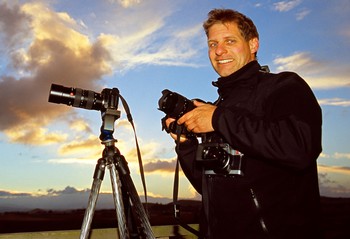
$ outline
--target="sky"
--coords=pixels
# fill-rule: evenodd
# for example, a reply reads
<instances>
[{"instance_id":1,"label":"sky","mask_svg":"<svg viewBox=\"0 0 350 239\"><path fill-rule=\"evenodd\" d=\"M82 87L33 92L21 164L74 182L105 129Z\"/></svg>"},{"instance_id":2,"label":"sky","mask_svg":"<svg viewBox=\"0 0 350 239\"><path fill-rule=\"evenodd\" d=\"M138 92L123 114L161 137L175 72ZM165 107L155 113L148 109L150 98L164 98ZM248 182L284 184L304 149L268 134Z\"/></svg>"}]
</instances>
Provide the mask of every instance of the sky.
<instances>
[{"instance_id":1,"label":"sky","mask_svg":"<svg viewBox=\"0 0 350 239\"><path fill-rule=\"evenodd\" d=\"M37 207L50 208L84 207L91 187L94 169L104 147L99 140L102 119L99 111L77 108L61 104L48 103L48 98L51 84L90 90L99 93L106 88L117 88L128 103L135 125L144 167L149 201L171 202L176 155L174 151L174 142L161 128L161 119L165 114L157 109L162 90L167 89L174 91L190 99L197 98L213 102L217 97L216 89L210 84L218 78L208 60L206 38L201 25L212 8L232 8L244 13L255 22L260 35L259 64L269 66L271 72L294 71L303 77L313 90L322 108L323 116L323 151L318 160L320 195L332 197L350 197L350 149L349 145L350 129L350 2L346 0L288 0L284 1L262 0L215 0L102 0L98 1L88 0L0 0L0 210ZM122 116L116 121L114 136L118 141L116 145L128 163L133 181L140 196L143 195L133 132L122 105L118 105ZM179 198L201 199L181 173ZM107 170L102 184L100 200L110 204L112 191L109 173Z\"/></svg>"}]
</instances>

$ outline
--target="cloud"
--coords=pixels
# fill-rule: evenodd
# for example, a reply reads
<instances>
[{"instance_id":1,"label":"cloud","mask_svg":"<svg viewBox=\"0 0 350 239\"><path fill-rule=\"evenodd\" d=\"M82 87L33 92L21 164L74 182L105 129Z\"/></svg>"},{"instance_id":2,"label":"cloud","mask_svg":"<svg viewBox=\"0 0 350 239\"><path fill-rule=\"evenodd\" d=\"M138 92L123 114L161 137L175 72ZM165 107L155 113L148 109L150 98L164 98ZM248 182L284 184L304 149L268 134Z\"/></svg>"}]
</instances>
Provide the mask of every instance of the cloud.
<instances>
[{"instance_id":1,"label":"cloud","mask_svg":"<svg viewBox=\"0 0 350 239\"><path fill-rule=\"evenodd\" d=\"M29 193L19 193L15 192L3 191L0 190L0 198L5 198L20 197L24 197L31 196L31 194Z\"/></svg>"},{"instance_id":2,"label":"cloud","mask_svg":"<svg viewBox=\"0 0 350 239\"><path fill-rule=\"evenodd\" d=\"M274 9L277 11L282 12L286 12L291 10L302 3L302 0L293 0L289 1L281 1L273 4Z\"/></svg>"},{"instance_id":3,"label":"cloud","mask_svg":"<svg viewBox=\"0 0 350 239\"><path fill-rule=\"evenodd\" d=\"M350 167L340 166L332 166L324 165L320 165L318 166L319 170L319 171L323 172L334 173L339 173L343 174L350 175ZM346 156L349 157L349 155Z\"/></svg>"},{"instance_id":4,"label":"cloud","mask_svg":"<svg viewBox=\"0 0 350 239\"><path fill-rule=\"evenodd\" d=\"M203 48L206 48L205 40L205 36L202 29L201 23L195 22L193 24L180 27L176 25L177 20L169 21L174 13L179 10L179 6L184 1L172 1L166 0L162 1L156 0L150 0L146 1L139 1L126 9L118 7L113 8L106 21L114 24L103 24L104 33L103 37L114 61L115 71L122 72L139 67L141 65L194 66L201 65L195 60L199 61L198 54ZM203 42L197 39L203 37ZM128 19L126 22L119 19ZM116 4L119 1L111 1Z\"/></svg>"},{"instance_id":5,"label":"cloud","mask_svg":"<svg viewBox=\"0 0 350 239\"><path fill-rule=\"evenodd\" d=\"M0 3L0 38L4 40L0 42L4 45L0 48L6 49L10 49L15 46L23 43L24 39L30 35L30 24L29 26L30 17L21 11L20 7L17 4L12 7L8 5L10 4L6 2Z\"/></svg>"},{"instance_id":6,"label":"cloud","mask_svg":"<svg viewBox=\"0 0 350 239\"><path fill-rule=\"evenodd\" d=\"M64 141L64 136L50 132L44 128L55 119L64 118L72 109L68 107L57 110L56 106L47 102L50 85L54 83L71 86L75 85L87 89L96 88L102 76L111 72L109 62L111 58L108 52L104 47L103 39L98 38L95 42L90 42L87 36L79 32L79 25L68 14L55 12L42 3L31 2L20 6L13 4L12 9L8 6L1 5L2 14L0 18L1 26L18 15L17 23L12 25L14 29L3 31L8 42L19 41L17 34L22 30L23 26L30 26L25 34L33 36L26 39L27 46L18 49L15 43L11 43L12 48L8 50L9 63L14 70L12 75L0 75L0 82L0 126L0 130L5 132L12 142L31 144L40 144Z\"/></svg>"},{"instance_id":7,"label":"cloud","mask_svg":"<svg viewBox=\"0 0 350 239\"><path fill-rule=\"evenodd\" d=\"M132 69L141 65L155 65L178 66L187 66L196 67L200 66L200 63L194 61L194 56L196 56L200 50L206 46L197 43L198 38L203 37L201 24L185 29L173 30L172 34L161 30L165 24L161 17L155 21L153 16L151 19L143 23L142 29L139 29L137 33L130 33L130 35L122 38L117 35L105 35L104 37L108 43L108 47L115 62L118 66L119 71L123 71ZM142 41L142 45L138 43ZM162 39L161 41L157 39Z\"/></svg>"},{"instance_id":8,"label":"cloud","mask_svg":"<svg viewBox=\"0 0 350 239\"><path fill-rule=\"evenodd\" d=\"M73 130L79 132L91 133L92 132L92 128L91 130L90 126L86 120L82 119L74 119L76 120L71 120L69 127Z\"/></svg>"},{"instance_id":9,"label":"cloud","mask_svg":"<svg viewBox=\"0 0 350 239\"><path fill-rule=\"evenodd\" d=\"M138 4L140 4L141 0L107 0L111 3L117 3L121 5L121 6L125 8L129 8L134 6Z\"/></svg>"},{"instance_id":10,"label":"cloud","mask_svg":"<svg viewBox=\"0 0 350 239\"><path fill-rule=\"evenodd\" d=\"M324 158L333 159L350 159L350 153L344 153L336 152L332 154L327 154L323 152L322 152L320 156L320 157Z\"/></svg>"},{"instance_id":11,"label":"cloud","mask_svg":"<svg viewBox=\"0 0 350 239\"><path fill-rule=\"evenodd\" d=\"M144 165L144 168L145 172L157 172L155 171L164 172L169 172L173 173L175 169L175 163L176 165L175 159L171 160L159 160L150 162Z\"/></svg>"},{"instance_id":12,"label":"cloud","mask_svg":"<svg viewBox=\"0 0 350 239\"><path fill-rule=\"evenodd\" d=\"M338 159L341 158L350 159L350 153L340 153L336 152L334 155L334 158Z\"/></svg>"},{"instance_id":13,"label":"cloud","mask_svg":"<svg viewBox=\"0 0 350 239\"><path fill-rule=\"evenodd\" d=\"M350 188L348 183L339 181L344 179L342 178L349 178L350 174L350 167L331 166L323 165L318 165L318 169L319 173L318 172L319 182L320 192L322 196L337 197L350 197Z\"/></svg>"},{"instance_id":14,"label":"cloud","mask_svg":"<svg viewBox=\"0 0 350 239\"><path fill-rule=\"evenodd\" d=\"M350 105L350 101L349 99L337 98L329 98L325 99L322 99L318 100L318 101L320 105L330 106L334 106L349 107Z\"/></svg>"},{"instance_id":15,"label":"cloud","mask_svg":"<svg viewBox=\"0 0 350 239\"><path fill-rule=\"evenodd\" d=\"M100 152L101 150L101 146L100 141L96 136L92 135L91 135L86 139L80 139L73 140L67 143L62 144L58 150L58 152L62 155L72 154L84 152L84 154L88 154L92 152L96 154L96 152Z\"/></svg>"},{"instance_id":16,"label":"cloud","mask_svg":"<svg viewBox=\"0 0 350 239\"><path fill-rule=\"evenodd\" d=\"M283 57L279 57L275 58L273 62L276 66L278 71L292 71L296 72L302 76L308 83L312 88L319 89L330 89L342 87L350 87L350 81L348 76L350 73L350 69L345 65L340 64L338 65L329 64L323 61L318 61L312 58L309 52L297 52L289 56Z\"/></svg>"},{"instance_id":17,"label":"cloud","mask_svg":"<svg viewBox=\"0 0 350 239\"><path fill-rule=\"evenodd\" d=\"M48 163L53 164L78 164L95 165L97 161L97 159L100 157L96 156L97 157L91 156L89 158L89 155L84 157L66 158L52 158L47 160Z\"/></svg>"},{"instance_id":18,"label":"cloud","mask_svg":"<svg viewBox=\"0 0 350 239\"><path fill-rule=\"evenodd\" d=\"M296 14L296 19L299 21L304 19L306 16L310 14L311 10L305 9L304 9L300 11Z\"/></svg>"},{"instance_id":19,"label":"cloud","mask_svg":"<svg viewBox=\"0 0 350 239\"><path fill-rule=\"evenodd\" d=\"M17 125L8 129L4 130L4 131L8 138L10 142L20 143L24 144L33 145L44 145L56 143L61 143L67 140L68 135L57 132L50 132L45 128L41 127L36 122L32 122L28 121L22 125Z\"/></svg>"},{"instance_id":20,"label":"cloud","mask_svg":"<svg viewBox=\"0 0 350 239\"><path fill-rule=\"evenodd\" d=\"M342 197L346 198L350 197L350 188L338 183L335 181L330 179L330 176L326 173L319 173L318 179L319 177L319 183L320 193L322 196L335 197Z\"/></svg>"}]
</instances>

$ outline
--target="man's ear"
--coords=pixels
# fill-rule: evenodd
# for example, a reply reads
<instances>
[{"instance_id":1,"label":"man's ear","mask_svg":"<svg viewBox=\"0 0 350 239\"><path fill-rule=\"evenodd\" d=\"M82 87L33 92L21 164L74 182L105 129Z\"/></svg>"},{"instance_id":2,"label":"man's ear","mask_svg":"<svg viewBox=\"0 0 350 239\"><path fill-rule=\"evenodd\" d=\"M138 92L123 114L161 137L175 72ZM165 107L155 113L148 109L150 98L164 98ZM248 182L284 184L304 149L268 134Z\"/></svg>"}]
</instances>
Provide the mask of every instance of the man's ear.
<instances>
[{"instance_id":1,"label":"man's ear","mask_svg":"<svg viewBox=\"0 0 350 239\"><path fill-rule=\"evenodd\" d=\"M249 43L251 54L254 54L258 52L259 46L259 39L255 37L256 38L254 38L250 40L249 39Z\"/></svg>"}]
</instances>

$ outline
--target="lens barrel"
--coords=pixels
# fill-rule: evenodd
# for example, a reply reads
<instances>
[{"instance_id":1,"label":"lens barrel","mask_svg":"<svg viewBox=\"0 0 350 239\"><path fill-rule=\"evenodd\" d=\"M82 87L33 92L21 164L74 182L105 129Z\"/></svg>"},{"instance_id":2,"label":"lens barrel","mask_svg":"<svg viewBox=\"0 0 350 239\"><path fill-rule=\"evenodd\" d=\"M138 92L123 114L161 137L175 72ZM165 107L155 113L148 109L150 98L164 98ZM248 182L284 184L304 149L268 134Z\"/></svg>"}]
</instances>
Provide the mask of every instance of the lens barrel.
<instances>
[{"instance_id":1,"label":"lens barrel","mask_svg":"<svg viewBox=\"0 0 350 239\"><path fill-rule=\"evenodd\" d=\"M94 110L101 110L103 107L103 99L102 95L93 91L89 90L85 90L80 88L66 87L60 85L52 84L51 87L48 101L52 103L64 104L75 107Z\"/></svg>"},{"instance_id":2,"label":"lens barrel","mask_svg":"<svg viewBox=\"0 0 350 239\"><path fill-rule=\"evenodd\" d=\"M159 107L158 109L164 112L168 117L175 118L179 118L184 114L190 111L195 108L195 107L192 101L179 94L166 89L162 91L162 97L160 98L158 103Z\"/></svg>"}]
</instances>

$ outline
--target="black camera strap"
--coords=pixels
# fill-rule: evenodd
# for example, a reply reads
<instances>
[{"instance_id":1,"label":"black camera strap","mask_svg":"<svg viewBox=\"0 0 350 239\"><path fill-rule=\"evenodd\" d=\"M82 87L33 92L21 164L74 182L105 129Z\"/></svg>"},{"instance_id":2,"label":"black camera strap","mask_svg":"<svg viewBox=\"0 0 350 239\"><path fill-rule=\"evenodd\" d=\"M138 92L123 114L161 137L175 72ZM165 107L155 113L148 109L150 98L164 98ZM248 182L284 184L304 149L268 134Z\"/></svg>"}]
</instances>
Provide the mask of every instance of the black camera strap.
<instances>
[{"instance_id":1,"label":"black camera strap","mask_svg":"<svg viewBox=\"0 0 350 239\"><path fill-rule=\"evenodd\" d=\"M173 197L174 217L180 226L195 235L199 238L203 238L198 230L195 229L190 226L182 221L180 217L180 204L178 200L179 180L179 160L177 156L176 160L176 164L174 177L173 196ZM180 143L180 139L181 131L180 127L176 127L180 130L177 130L176 134L177 136L176 143L176 147L179 147Z\"/></svg>"},{"instance_id":2,"label":"black camera strap","mask_svg":"<svg viewBox=\"0 0 350 239\"><path fill-rule=\"evenodd\" d=\"M145 179L143 166L141 154L137 138L136 133L136 132L132 117L129 107L125 99L119 94L119 98L120 98L124 109L127 115L128 120L130 123L133 129L136 146L137 153L139 166L140 173L143 187L146 206L146 211L148 214L147 206L148 202L147 195L146 183Z\"/></svg>"}]
</instances>

